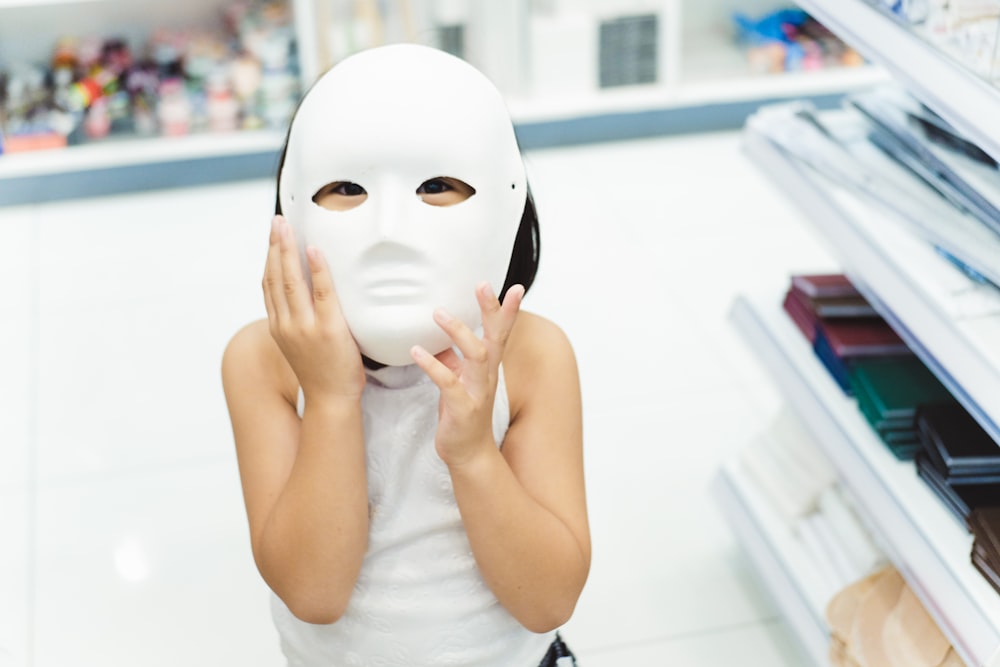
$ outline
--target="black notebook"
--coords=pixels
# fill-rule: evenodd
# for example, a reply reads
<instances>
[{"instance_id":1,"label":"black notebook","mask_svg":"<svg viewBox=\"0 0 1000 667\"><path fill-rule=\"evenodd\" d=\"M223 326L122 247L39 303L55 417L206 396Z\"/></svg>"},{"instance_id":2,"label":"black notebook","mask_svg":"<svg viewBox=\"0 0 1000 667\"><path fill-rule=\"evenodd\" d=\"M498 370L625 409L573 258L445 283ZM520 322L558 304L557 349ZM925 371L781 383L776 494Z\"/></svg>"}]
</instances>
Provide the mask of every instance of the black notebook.
<instances>
[{"instance_id":1,"label":"black notebook","mask_svg":"<svg viewBox=\"0 0 1000 667\"><path fill-rule=\"evenodd\" d=\"M962 406L956 402L920 406L918 410L916 424L929 457L944 477L974 476L1000 476L1000 447ZM1000 506L1000 496L996 502Z\"/></svg>"}]
</instances>

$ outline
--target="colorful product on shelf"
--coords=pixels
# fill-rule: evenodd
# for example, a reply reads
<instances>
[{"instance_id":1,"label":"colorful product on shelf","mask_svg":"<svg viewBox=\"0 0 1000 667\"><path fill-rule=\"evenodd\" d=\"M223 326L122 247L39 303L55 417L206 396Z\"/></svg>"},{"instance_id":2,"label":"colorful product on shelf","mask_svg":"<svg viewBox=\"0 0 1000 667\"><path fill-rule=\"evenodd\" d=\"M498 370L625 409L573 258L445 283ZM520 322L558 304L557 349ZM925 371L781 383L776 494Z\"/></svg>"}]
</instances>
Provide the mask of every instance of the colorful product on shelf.
<instances>
[{"instance_id":1,"label":"colorful product on shelf","mask_svg":"<svg viewBox=\"0 0 1000 667\"><path fill-rule=\"evenodd\" d=\"M226 10L217 31L154 29L141 49L135 51L122 39L90 39L62 38L54 45L50 61L44 64L0 63L0 128L6 137L4 153L62 146L96 140L109 135L179 135L205 131L218 132L265 127L282 129L291 115L298 97L298 67L295 55L294 34L287 3L262 0L236 2Z\"/></svg>"},{"instance_id":2,"label":"colorful product on shelf","mask_svg":"<svg viewBox=\"0 0 1000 667\"><path fill-rule=\"evenodd\" d=\"M793 276L782 307L812 344L814 353L846 395L855 397L860 412L892 454L901 460L911 460L921 447L916 422L918 407L940 403L950 404L955 402L949 392L912 352L905 343L877 313L843 274L802 274Z\"/></svg>"},{"instance_id":3,"label":"colorful product on shelf","mask_svg":"<svg viewBox=\"0 0 1000 667\"><path fill-rule=\"evenodd\" d=\"M755 18L739 12L733 14L733 21L737 34L737 40L746 47L748 62L755 73L775 73L797 71L813 71L833 67L850 67L864 64L863 58L853 49L846 45L816 20L800 9L781 9Z\"/></svg>"},{"instance_id":4,"label":"colorful product on shelf","mask_svg":"<svg viewBox=\"0 0 1000 667\"><path fill-rule=\"evenodd\" d=\"M853 392L849 378L849 369L853 359L877 356L911 355L909 348L871 306L843 274L802 274L793 276L782 306L796 325L813 345L814 352L844 392L849 395Z\"/></svg>"}]
</instances>

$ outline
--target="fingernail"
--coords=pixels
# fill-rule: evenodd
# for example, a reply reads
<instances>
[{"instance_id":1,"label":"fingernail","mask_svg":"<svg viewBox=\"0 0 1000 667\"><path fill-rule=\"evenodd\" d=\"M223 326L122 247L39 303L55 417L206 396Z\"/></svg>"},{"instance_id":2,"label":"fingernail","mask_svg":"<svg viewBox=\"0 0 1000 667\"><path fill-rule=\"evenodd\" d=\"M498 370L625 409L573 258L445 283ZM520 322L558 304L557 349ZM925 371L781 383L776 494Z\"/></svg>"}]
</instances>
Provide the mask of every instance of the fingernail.
<instances>
[{"instance_id":1,"label":"fingernail","mask_svg":"<svg viewBox=\"0 0 1000 667\"><path fill-rule=\"evenodd\" d=\"M416 345L411 348L410 352L413 358L420 358L424 357L428 353L420 346Z\"/></svg>"},{"instance_id":2,"label":"fingernail","mask_svg":"<svg viewBox=\"0 0 1000 667\"><path fill-rule=\"evenodd\" d=\"M452 322L453 318L445 309L439 308L434 310L434 315L435 319L442 323Z\"/></svg>"}]
</instances>

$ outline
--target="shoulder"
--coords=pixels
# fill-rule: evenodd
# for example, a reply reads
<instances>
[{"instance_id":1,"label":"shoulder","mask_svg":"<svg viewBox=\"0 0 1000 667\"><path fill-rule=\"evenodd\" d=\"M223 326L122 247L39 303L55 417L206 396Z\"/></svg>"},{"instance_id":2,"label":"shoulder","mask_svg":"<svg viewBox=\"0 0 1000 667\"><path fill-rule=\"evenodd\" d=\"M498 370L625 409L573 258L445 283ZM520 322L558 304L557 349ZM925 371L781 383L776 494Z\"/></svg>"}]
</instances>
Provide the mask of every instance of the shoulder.
<instances>
[{"instance_id":1,"label":"shoulder","mask_svg":"<svg viewBox=\"0 0 1000 667\"><path fill-rule=\"evenodd\" d=\"M575 355L570 340L564 331L552 321L531 312L521 311L518 317L507 344L503 359L504 373L511 402L512 414L518 411L536 392L559 391L578 391L579 379Z\"/></svg>"},{"instance_id":2,"label":"shoulder","mask_svg":"<svg viewBox=\"0 0 1000 667\"><path fill-rule=\"evenodd\" d=\"M251 388L266 390L277 391L293 402L297 399L297 381L294 374L270 333L268 320L262 319L247 324L235 333L226 346L222 362L223 383L227 394Z\"/></svg>"},{"instance_id":3,"label":"shoulder","mask_svg":"<svg viewBox=\"0 0 1000 667\"><path fill-rule=\"evenodd\" d=\"M552 321L534 313L522 311L518 316L508 342L504 358L505 365L522 361L541 362L547 357L553 355L560 357L573 356L572 346L565 332Z\"/></svg>"}]
</instances>

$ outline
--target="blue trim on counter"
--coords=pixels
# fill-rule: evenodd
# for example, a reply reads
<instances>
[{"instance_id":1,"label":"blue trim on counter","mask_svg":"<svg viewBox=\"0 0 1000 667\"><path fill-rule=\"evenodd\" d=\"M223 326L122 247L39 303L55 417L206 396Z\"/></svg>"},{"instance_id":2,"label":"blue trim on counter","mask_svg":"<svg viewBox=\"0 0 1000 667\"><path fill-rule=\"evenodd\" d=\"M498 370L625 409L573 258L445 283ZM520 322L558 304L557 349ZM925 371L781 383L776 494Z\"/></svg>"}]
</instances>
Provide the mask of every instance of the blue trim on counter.
<instances>
[{"instance_id":1,"label":"blue trim on counter","mask_svg":"<svg viewBox=\"0 0 1000 667\"><path fill-rule=\"evenodd\" d=\"M71 199L221 183L242 180L273 177L277 169L279 150L268 150L253 153L171 161L0 179L0 206L50 202ZM794 98L769 99L608 114L521 124L514 128L522 150L536 150L563 146L638 139L649 137L739 129L758 107ZM841 104L841 93L806 98L819 108L831 108Z\"/></svg>"},{"instance_id":2,"label":"blue trim on counter","mask_svg":"<svg viewBox=\"0 0 1000 667\"><path fill-rule=\"evenodd\" d=\"M520 125L515 130L523 150L551 148L560 146L635 139L648 137L738 129L743 127L748 116L764 105L786 102L792 99L807 99L820 109L832 108L841 104L842 93L818 96L774 98L623 113L617 113Z\"/></svg>"},{"instance_id":3,"label":"blue trim on counter","mask_svg":"<svg viewBox=\"0 0 1000 667\"><path fill-rule=\"evenodd\" d=\"M279 154L277 150L257 153L230 155L94 169L90 170L0 179L0 206L51 202L72 199L222 183L270 176L276 172Z\"/></svg>"}]
</instances>

